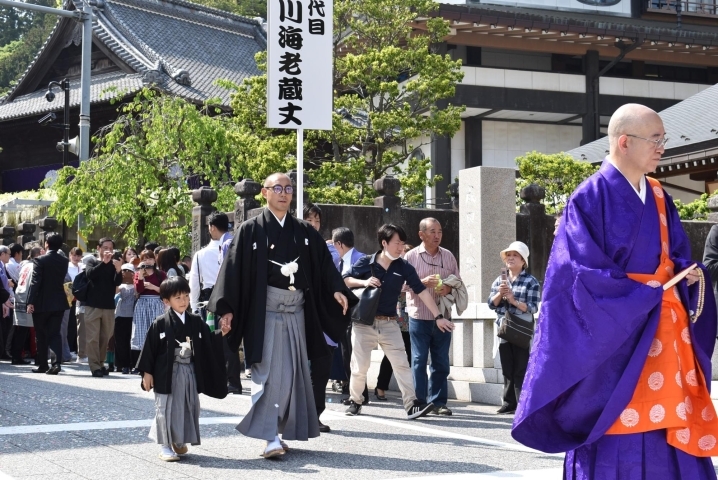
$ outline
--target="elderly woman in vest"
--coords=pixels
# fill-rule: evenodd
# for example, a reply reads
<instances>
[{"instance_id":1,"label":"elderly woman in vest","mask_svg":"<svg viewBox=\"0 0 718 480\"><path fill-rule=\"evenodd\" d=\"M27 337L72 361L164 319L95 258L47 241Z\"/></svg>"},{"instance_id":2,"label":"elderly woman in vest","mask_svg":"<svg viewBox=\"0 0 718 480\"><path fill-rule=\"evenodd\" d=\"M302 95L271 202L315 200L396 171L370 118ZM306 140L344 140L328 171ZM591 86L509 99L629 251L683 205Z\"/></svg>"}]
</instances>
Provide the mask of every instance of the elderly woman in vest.
<instances>
[{"instance_id":1,"label":"elderly woman in vest","mask_svg":"<svg viewBox=\"0 0 718 480\"><path fill-rule=\"evenodd\" d=\"M501 274L493 283L488 301L489 308L497 312L497 320L505 315L507 309L514 314L537 313L540 298L539 289L539 283L536 278L526 272L529 249L523 242L515 241L499 254L506 268L506 275ZM499 351L504 379L503 402L502 407L497 410L497 414L514 414L517 407L528 363L530 349L520 347L501 339L499 347Z\"/></svg>"}]
</instances>

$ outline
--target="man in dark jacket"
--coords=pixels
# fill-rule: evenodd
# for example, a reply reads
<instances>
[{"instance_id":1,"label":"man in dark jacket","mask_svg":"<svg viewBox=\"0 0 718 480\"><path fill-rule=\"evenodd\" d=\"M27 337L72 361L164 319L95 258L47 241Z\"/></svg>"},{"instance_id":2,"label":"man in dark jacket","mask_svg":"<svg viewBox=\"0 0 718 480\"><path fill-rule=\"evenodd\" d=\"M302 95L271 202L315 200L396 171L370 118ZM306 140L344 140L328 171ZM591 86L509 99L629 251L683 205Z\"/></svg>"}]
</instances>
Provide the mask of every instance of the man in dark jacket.
<instances>
[{"instance_id":1,"label":"man in dark jacket","mask_svg":"<svg viewBox=\"0 0 718 480\"><path fill-rule=\"evenodd\" d=\"M113 257L115 244L111 238L101 238L97 248L100 261L86 267L86 272L89 282L85 307L86 350L90 369L93 377L101 377L110 374L104 365L108 342L114 331L114 312L115 308L114 299L116 288L122 283L121 260Z\"/></svg>"},{"instance_id":2,"label":"man in dark jacket","mask_svg":"<svg viewBox=\"0 0 718 480\"><path fill-rule=\"evenodd\" d=\"M59 234L53 233L48 236L45 243L46 254L34 259L34 266L30 286L30 292L27 304L27 312L33 315L34 328L36 333L37 353L37 368L32 370L35 373L44 373L55 375L61 371L62 347L60 329L64 312L68 307L68 303L63 286L68 266L68 259L59 252L64 240ZM47 356L48 344L55 354L55 361L49 369Z\"/></svg>"}]
</instances>

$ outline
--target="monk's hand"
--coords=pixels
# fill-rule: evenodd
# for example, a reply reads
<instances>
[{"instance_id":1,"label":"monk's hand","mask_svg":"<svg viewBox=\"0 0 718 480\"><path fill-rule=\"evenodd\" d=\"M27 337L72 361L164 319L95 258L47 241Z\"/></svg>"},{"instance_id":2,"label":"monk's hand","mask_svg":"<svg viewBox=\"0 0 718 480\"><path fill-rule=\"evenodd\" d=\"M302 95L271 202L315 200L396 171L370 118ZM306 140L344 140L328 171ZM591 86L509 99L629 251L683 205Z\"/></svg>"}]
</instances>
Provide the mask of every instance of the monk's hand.
<instances>
[{"instance_id":1,"label":"monk's hand","mask_svg":"<svg viewBox=\"0 0 718 480\"><path fill-rule=\"evenodd\" d=\"M154 386L153 377L153 375L148 373L144 373L143 375L143 379L142 380L145 391L149 392Z\"/></svg>"},{"instance_id":2,"label":"monk's hand","mask_svg":"<svg viewBox=\"0 0 718 480\"><path fill-rule=\"evenodd\" d=\"M334 292L334 297L338 303L342 306L343 310L343 315L347 313L348 307L348 301L344 294L340 292Z\"/></svg>"},{"instance_id":3,"label":"monk's hand","mask_svg":"<svg viewBox=\"0 0 718 480\"><path fill-rule=\"evenodd\" d=\"M700 274L698 269L696 268L687 274L686 279L688 287L689 286L696 282L700 279Z\"/></svg>"},{"instance_id":4,"label":"monk's hand","mask_svg":"<svg viewBox=\"0 0 718 480\"><path fill-rule=\"evenodd\" d=\"M226 318L226 316L223 316L220 320L220 329L221 331L223 336L227 335L231 329L231 323L232 319L230 318Z\"/></svg>"}]
</instances>

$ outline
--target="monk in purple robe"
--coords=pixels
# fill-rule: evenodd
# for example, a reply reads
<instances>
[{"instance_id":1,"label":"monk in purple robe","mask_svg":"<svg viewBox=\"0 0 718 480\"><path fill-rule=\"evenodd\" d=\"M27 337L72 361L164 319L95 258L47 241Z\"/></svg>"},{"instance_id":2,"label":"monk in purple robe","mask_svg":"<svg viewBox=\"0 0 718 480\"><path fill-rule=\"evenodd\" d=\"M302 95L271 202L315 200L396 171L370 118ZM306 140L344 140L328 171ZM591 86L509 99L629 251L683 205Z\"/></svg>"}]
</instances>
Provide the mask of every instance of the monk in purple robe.
<instances>
[{"instance_id":1,"label":"monk in purple robe","mask_svg":"<svg viewBox=\"0 0 718 480\"><path fill-rule=\"evenodd\" d=\"M631 480L692 479L717 479L710 457L692 455L667 443L667 429L648 430L641 433L610 434L634 396L647 359L653 354L664 297L664 288L630 279L629 274L654 274L663 260L671 260L675 274L693 265L688 240L670 196L658 186L655 193L644 175L656 170L665 146L665 131L660 117L651 109L631 103L616 110L609 125L610 152L598 172L581 184L569 199L549 259L536 337L512 431L513 437L522 444L549 453L566 452L563 477L570 480L609 479ZM694 359L710 389L712 354L716 339L716 309L711 287L701 288L701 277L710 278L702 265L677 284L674 293L690 318L684 341L692 347ZM668 247L663 247L661 236L661 222L668 226ZM665 216L659 216L657 198L666 198ZM673 341L668 351L673 354Z\"/></svg>"}]
</instances>

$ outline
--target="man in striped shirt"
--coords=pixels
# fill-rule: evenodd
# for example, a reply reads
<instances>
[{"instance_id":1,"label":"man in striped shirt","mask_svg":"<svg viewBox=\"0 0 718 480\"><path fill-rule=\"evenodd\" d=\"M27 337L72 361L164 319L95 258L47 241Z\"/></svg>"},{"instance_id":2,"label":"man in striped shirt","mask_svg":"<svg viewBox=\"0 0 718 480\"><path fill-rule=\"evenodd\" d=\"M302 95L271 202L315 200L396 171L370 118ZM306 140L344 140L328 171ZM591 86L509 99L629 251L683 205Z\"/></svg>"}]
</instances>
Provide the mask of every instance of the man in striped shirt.
<instances>
[{"instance_id":1,"label":"man in striped shirt","mask_svg":"<svg viewBox=\"0 0 718 480\"><path fill-rule=\"evenodd\" d=\"M407 309L410 319L409 331L411 340L413 379L418 402L434 403L433 414L450 416L452 412L446 405L448 396L449 352L451 341L451 330L443 330L438 327L427 307L417 297L412 291L407 290ZM422 282L433 295L435 300L450 293L451 287L439 283L439 279L443 280L452 275L460 279L457 262L453 254L440 246L443 231L440 222L433 218L425 218L420 223L419 234L422 244L406 253L405 260L413 266ZM428 381L426 368L429 351L432 359Z\"/></svg>"}]
</instances>

